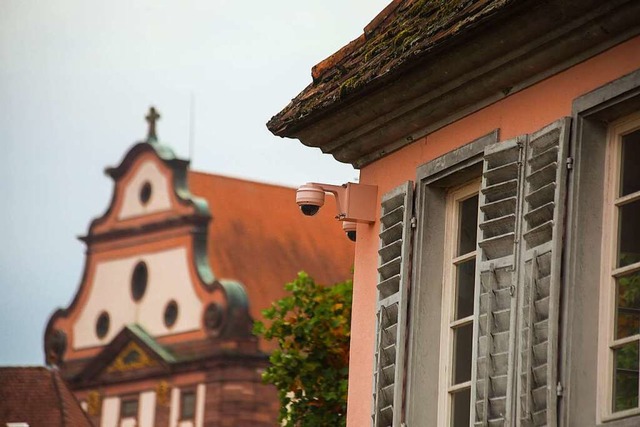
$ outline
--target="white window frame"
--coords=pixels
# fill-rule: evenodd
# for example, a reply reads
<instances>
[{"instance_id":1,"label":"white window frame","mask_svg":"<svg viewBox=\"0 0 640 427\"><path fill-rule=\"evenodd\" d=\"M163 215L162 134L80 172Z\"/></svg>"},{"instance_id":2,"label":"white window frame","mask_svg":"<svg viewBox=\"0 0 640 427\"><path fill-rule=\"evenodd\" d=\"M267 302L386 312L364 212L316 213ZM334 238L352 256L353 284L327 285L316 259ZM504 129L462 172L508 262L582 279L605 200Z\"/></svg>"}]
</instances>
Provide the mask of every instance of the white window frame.
<instances>
[{"instance_id":1,"label":"white window frame","mask_svg":"<svg viewBox=\"0 0 640 427\"><path fill-rule=\"evenodd\" d=\"M602 258L600 288L600 302L598 366L598 384L597 405L598 422L607 422L640 414L640 407L617 412L613 412L614 361L613 352L614 348L632 342L640 342L640 334L616 340L614 335L616 311L616 288L615 277L624 272L632 272L640 269L640 262L616 269L618 232L618 206L640 198L640 192L618 198L619 193L622 137L634 131L640 130L640 113L636 113L615 122L609 127L605 164L605 170L603 219Z\"/></svg>"},{"instance_id":2,"label":"white window frame","mask_svg":"<svg viewBox=\"0 0 640 427\"><path fill-rule=\"evenodd\" d=\"M458 256L456 255L459 232L459 218L461 202L479 194L481 180L477 179L452 189L448 192L446 202L445 227L446 232L444 250L442 292L442 309L440 345L440 371L438 393L438 426L447 427L451 425L452 419L452 393L467 388L471 389L471 378L466 382L460 384L452 385L454 346L454 331L456 327L468 324L474 325L476 312L462 319L454 320L456 299L455 290L457 279L455 266L463 262L477 258L477 248L472 252Z\"/></svg>"}]
</instances>

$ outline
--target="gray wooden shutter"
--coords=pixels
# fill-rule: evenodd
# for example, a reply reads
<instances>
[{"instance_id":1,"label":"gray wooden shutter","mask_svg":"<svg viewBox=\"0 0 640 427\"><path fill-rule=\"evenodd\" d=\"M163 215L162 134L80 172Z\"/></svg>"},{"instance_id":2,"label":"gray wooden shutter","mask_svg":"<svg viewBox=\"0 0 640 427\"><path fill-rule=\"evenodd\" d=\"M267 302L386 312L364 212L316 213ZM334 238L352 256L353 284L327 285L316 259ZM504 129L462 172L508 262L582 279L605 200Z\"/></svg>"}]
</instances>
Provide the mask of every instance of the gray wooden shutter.
<instances>
[{"instance_id":1,"label":"gray wooden shutter","mask_svg":"<svg viewBox=\"0 0 640 427\"><path fill-rule=\"evenodd\" d=\"M403 388L408 297L410 276L411 244L411 226L413 195L413 182L407 182L383 196L381 206L381 222L377 294L376 325L376 339L374 361L372 417L374 426L400 426L402 413Z\"/></svg>"},{"instance_id":2,"label":"gray wooden shutter","mask_svg":"<svg viewBox=\"0 0 640 427\"><path fill-rule=\"evenodd\" d=\"M520 319L520 333L518 361L519 418L521 426L557 426L557 399L556 390L557 378L558 338L562 244L563 244L568 142L570 117L555 122L535 133L530 135L526 152L522 233L520 277L521 291L519 307Z\"/></svg>"},{"instance_id":3,"label":"gray wooden shutter","mask_svg":"<svg viewBox=\"0 0 640 427\"><path fill-rule=\"evenodd\" d=\"M476 264L476 320L474 324L474 365L472 369L471 418L474 426L508 426L511 415L515 346L514 339L516 303L515 292L517 285L517 238L519 231L520 196L522 184L522 162L524 137L492 145L485 149L482 180L479 198L479 209L478 252Z\"/></svg>"}]
</instances>

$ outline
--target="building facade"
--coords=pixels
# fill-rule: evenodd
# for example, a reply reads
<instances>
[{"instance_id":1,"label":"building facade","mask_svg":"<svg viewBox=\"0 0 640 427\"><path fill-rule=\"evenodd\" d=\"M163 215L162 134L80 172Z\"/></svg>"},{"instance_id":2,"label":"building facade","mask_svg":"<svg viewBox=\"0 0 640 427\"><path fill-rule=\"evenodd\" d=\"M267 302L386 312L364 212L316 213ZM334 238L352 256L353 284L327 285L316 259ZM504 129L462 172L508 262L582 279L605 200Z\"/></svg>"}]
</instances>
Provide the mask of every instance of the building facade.
<instances>
[{"instance_id":1,"label":"building facade","mask_svg":"<svg viewBox=\"0 0 640 427\"><path fill-rule=\"evenodd\" d=\"M46 328L44 343L47 364L57 368L95 425L107 427L144 426L276 426L279 405L275 388L260 381L273 346L252 336L253 321L274 301L284 296L284 284L294 279L298 271L304 270L321 283L331 284L350 278L354 249L329 211L313 224L297 212L294 189L190 171L188 161L177 158L169 147L159 142L155 134L155 110L151 111L149 137L131 148L117 167L105 169L114 182L113 196L106 212L92 222L83 240L87 248L84 274L71 306L55 311Z\"/></svg>"},{"instance_id":2,"label":"building facade","mask_svg":"<svg viewBox=\"0 0 640 427\"><path fill-rule=\"evenodd\" d=\"M640 58L640 4L634 2L490 0L442 1L394 0L364 30L364 34L312 69L313 82L267 125L274 134L298 139L360 169L360 183L378 186L379 210L375 225L358 224L356 251L348 417L348 426L634 426L640 424L639 382L640 306Z\"/></svg>"}]
</instances>

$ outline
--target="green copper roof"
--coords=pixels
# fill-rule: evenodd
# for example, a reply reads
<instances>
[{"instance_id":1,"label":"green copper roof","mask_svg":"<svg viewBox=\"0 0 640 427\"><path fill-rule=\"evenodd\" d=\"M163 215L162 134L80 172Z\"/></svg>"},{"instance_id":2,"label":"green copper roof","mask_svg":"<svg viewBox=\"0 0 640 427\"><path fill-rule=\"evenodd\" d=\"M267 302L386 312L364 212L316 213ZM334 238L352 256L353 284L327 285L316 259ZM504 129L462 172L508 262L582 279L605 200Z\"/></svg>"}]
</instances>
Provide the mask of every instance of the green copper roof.
<instances>
[{"instance_id":1,"label":"green copper roof","mask_svg":"<svg viewBox=\"0 0 640 427\"><path fill-rule=\"evenodd\" d=\"M144 343L148 347L161 357L165 362L170 363L176 362L178 360L170 352L161 345L155 341L155 339L148 334L140 325L136 324L130 324L125 327Z\"/></svg>"}]
</instances>

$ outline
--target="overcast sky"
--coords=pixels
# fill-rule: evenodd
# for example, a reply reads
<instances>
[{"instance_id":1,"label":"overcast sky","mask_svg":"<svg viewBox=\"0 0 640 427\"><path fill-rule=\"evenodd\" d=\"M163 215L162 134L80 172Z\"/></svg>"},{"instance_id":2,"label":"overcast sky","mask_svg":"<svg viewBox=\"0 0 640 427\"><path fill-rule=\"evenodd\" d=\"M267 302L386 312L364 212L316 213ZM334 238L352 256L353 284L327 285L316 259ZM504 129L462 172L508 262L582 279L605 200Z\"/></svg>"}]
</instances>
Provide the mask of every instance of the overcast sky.
<instances>
[{"instance_id":1,"label":"overcast sky","mask_svg":"<svg viewBox=\"0 0 640 427\"><path fill-rule=\"evenodd\" d=\"M359 172L293 140L274 138L264 124L311 81L310 68L362 33L362 29L390 0L277 0L273 1L177 0L121 0L99 1L75 0L0 0L0 145L2 152L0 180L0 365L42 365L42 336L48 318L57 307L67 307L77 289L84 264L84 246L75 237L86 233L91 219L104 213L111 196L113 182L102 173L105 167L118 165L128 147L146 136L145 114L151 104L163 115L158 125L159 139L169 144L181 157L189 158L190 108L192 97L195 105L194 147L191 167L196 170L294 186L313 180L341 183L357 178Z\"/></svg>"}]
</instances>

